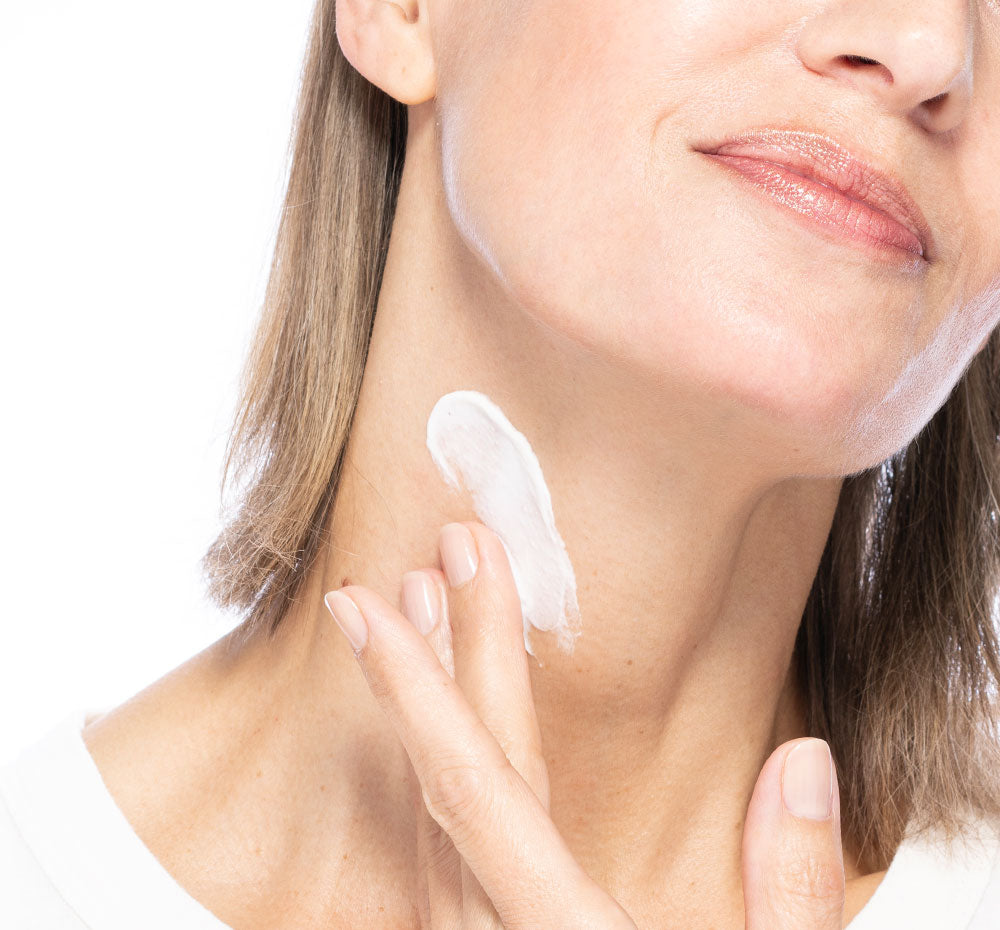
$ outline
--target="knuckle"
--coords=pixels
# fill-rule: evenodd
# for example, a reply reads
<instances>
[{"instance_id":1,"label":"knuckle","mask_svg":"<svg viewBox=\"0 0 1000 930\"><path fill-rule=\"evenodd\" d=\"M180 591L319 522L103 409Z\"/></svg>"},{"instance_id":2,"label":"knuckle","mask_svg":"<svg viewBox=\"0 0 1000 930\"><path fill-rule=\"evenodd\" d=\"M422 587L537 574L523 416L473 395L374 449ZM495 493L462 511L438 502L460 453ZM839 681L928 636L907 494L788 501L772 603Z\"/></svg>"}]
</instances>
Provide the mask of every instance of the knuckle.
<instances>
[{"instance_id":1,"label":"knuckle","mask_svg":"<svg viewBox=\"0 0 1000 930\"><path fill-rule=\"evenodd\" d=\"M487 778L486 773L478 767L467 762L436 764L428 775L423 792L424 803L433 818L450 834L460 831L464 825L473 822L488 802Z\"/></svg>"},{"instance_id":2,"label":"knuckle","mask_svg":"<svg viewBox=\"0 0 1000 930\"><path fill-rule=\"evenodd\" d=\"M775 877L778 893L790 902L808 903L812 902L842 906L845 892L845 876L843 866L837 857L805 850L801 851L778 866Z\"/></svg>"}]
</instances>

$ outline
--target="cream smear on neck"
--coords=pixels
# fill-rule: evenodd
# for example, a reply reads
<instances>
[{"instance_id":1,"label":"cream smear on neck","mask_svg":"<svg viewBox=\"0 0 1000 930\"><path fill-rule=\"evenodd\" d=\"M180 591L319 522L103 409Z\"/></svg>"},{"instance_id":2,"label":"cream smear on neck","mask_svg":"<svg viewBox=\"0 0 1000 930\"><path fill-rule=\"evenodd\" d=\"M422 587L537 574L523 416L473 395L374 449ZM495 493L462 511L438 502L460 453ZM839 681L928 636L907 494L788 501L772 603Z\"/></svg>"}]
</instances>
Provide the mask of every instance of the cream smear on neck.
<instances>
[{"instance_id":1,"label":"cream smear on neck","mask_svg":"<svg viewBox=\"0 0 1000 930\"><path fill-rule=\"evenodd\" d=\"M556 632L559 649L570 654L580 633L580 613L577 600L575 575L563 541L555 526L550 493L544 480L540 464L525 436L513 427L500 408L485 395L468 389L447 393L437 401L428 419L426 442L433 461L447 483L456 490L464 487L470 492L477 515L499 537L506 551L521 603L526 651L533 656L527 627Z\"/></svg>"}]
</instances>

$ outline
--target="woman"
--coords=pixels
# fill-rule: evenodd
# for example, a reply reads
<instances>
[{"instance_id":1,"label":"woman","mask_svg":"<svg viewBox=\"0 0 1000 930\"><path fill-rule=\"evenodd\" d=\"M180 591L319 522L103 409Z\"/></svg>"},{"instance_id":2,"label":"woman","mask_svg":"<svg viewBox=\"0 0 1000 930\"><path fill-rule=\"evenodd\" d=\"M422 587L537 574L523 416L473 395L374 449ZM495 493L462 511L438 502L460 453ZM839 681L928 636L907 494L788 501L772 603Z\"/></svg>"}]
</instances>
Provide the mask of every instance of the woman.
<instances>
[{"instance_id":1,"label":"woman","mask_svg":"<svg viewBox=\"0 0 1000 930\"><path fill-rule=\"evenodd\" d=\"M239 628L117 708L50 734L3 775L13 910L33 926L376 927L995 927L1000 919L1000 740L996 731L1000 646L991 614L997 572L999 179L1000 11L988 2L866 0L570 3L565 0L319 0L301 93L286 209L227 467L244 476L230 521L205 558L214 599L245 612ZM492 401L536 454L579 597L579 634L569 650L539 621L530 632L513 562L525 557L477 506L476 487L449 485L428 449L428 420L438 400L467 389Z\"/></svg>"}]
</instances>

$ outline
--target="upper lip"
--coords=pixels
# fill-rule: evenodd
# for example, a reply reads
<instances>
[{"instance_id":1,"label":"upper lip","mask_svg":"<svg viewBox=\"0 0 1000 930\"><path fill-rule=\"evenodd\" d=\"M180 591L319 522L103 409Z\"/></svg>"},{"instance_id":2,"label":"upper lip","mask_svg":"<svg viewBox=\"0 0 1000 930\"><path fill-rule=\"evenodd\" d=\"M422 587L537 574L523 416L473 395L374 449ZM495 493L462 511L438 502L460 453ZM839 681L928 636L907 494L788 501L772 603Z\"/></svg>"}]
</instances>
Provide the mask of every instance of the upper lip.
<instances>
[{"instance_id":1,"label":"upper lip","mask_svg":"<svg viewBox=\"0 0 1000 930\"><path fill-rule=\"evenodd\" d=\"M781 129L753 129L729 137L721 143L695 147L704 154L733 155L756 158L779 164L805 177L814 179L888 215L908 229L921 241L923 259L928 260L936 250L930 227L918 205L901 182L888 171L878 169L867 159L853 152L846 146L818 132Z\"/></svg>"}]
</instances>

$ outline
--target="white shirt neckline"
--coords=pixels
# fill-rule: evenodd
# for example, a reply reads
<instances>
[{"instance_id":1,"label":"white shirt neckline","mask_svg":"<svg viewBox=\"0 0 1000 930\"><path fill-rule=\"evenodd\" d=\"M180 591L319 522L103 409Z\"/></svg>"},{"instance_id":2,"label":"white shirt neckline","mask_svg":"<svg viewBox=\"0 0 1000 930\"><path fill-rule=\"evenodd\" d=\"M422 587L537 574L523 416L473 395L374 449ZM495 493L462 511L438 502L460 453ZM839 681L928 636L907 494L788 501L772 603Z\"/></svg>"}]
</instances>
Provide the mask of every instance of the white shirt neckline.
<instances>
[{"instance_id":1,"label":"white shirt neckline","mask_svg":"<svg viewBox=\"0 0 1000 930\"><path fill-rule=\"evenodd\" d=\"M87 719L100 712L76 709L0 770L0 798L5 799L15 823L60 895L85 924L104 930L134 930L135 926L167 930L232 930L181 886L140 839L108 790L81 734ZM936 836L904 839L873 895L844 930L885 930L898 927L910 930L975 930L971 923L993 875L1000 882L1000 832L985 824L969 843L956 843L949 854Z\"/></svg>"},{"instance_id":2,"label":"white shirt neckline","mask_svg":"<svg viewBox=\"0 0 1000 930\"><path fill-rule=\"evenodd\" d=\"M1000 832L988 823L980 822L975 829L948 847L939 833L929 833L919 837L906 836L896 852L885 875L870 899L843 930L885 930L889 928L906 928L910 930L976 930L983 925L973 922L992 879L1000 882Z\"/></svg>"}]
</instances>

